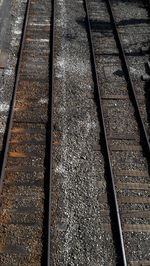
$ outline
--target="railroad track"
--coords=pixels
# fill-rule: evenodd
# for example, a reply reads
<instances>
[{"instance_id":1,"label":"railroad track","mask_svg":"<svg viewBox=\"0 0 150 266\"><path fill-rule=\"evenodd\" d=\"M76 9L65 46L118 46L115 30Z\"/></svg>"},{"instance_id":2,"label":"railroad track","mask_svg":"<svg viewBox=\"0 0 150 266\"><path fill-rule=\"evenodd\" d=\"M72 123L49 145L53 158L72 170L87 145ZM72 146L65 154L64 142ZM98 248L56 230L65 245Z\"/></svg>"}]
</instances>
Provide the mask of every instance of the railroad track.
<instances>
[{"instance_id":1,"label":"railroad track","mask_svg":"<svg viewBox=\"0 0 150 266\"><path fill-rule=\"evenodd\" d=\"M140 101L144 99L144 94L137 94L136 84L129 67L130 61L123 43L124 28L118 28L118 5L114 6L115 1L80 1L60 0L49 3L45 0L38 2L28 0L16 74L16 79L6 132L3 145L1 171L1 232L0 261L2 265L93 265L149 265L150 260L149 251L150 226L149 193L150 188L149 175L149 142L147 121L141 114L141 105ZM54 60L54 44L56 52ZM52 142L53 144L53 158L52 155ZM55 89L53 98L53 86Z\"/></svg>"},{"instance_id":2,"label":"railroad track","mask_svg":"<svg viewBox=\"0 0 150 266\"><path fill-rule=\"evenodd\" d=\"M142 118L138 101L129 69L125 52L122 43L114 14L113 4L109 0L99 3L96 7L95 2L91 2L84 0L87 19L90 43L92 58L93 74L96 86L97 92L100 115L101 125L103 132L109 176L113 192L114 204L119 238L117 254L118 252L117 265L148 265L149 260L140 260L141 245L149 245L143 242L139 247L135 246L135 239L140 242L140 232L149 235L149 213L143 218L145 211L144 203L149 202L149 198L148 194L150 184L147 179L149 176L149 171L148 167L149 163L150 146L148 133ZM137 137L137 132L132 138L132 132L131 137L115 136L110 134L111 126L106 128L106 122L110 123L111 118L113 122L113 117L109 116L105 119L104 116L107 108L109 108L109 104L105 106L105 101L110 102L111 106L113 106L113 99L115 105L124 98L120 89L120 97L114 93L114 95L108 94L104 96L103 86L106 91L108 86L101 84L100 80L102 76L102 71L100 71L98 67L100 63L103 65L102 57L104 61L105 66L109 53L105 55L105 45L110 39L114 37L118 51L118 55L115 48L110 48L111 52L111 55L116 53L120 62L117 62L117 59L112 60L112 68L117 67L121 69L121 74L126 82L126 89L129 94L128 102L130 99L134 107L133 114L138 125L140 134L137 142L131 145L130 142L134 142L133 139ZM121 159L125 162L127 153L135 153L135 157L140 154L147 159L147 165L145 172L141 163L138 170L128 170L129 165L122 168L118 157L117 165L114 161L115 161L117 157L118 152L122 158ZM103 21L107 21L108 25L102 25L103 22L97 22L94 19L95 16ZM111 75L107 74L106 81L110 87L109 78L111 81ZM129 194L127 198L125 195L129 191L133 191L135 198ZM139 207L140 211L136 210L131 204L135 204ZM135 181L132 184L130 176L136 177ZM116 4L115 13L117 14L119 11ZM132 239L132 236L135 232L136 237ZM124 175L125 177L124 181L120 180ZM125 207L125 203L132 206ZM90 7L90 13L88 10L88 4ZM100 55L98 58L98 51L100 51ZM145 177L144 183L141 179ZM111 71L111 67L108 67L109 71ZM119 86L121 86L121 81L119 81ZM104 39L101 42L100 37ZM115 86L117 86L117 82L115 81ZM127 112L125 108L123 112ZM140 193L142 189L144 193ZM138 196L142 194L142 198ZM105 13L104 10L100 11L101 9L105 9ZM138 224L138 218L140 222ZM135 259L136 255L138 259ZM99 43L99 48L97 43ZM127 125L127 120L125 122Z\"/></svg>"},{"instance_id":3,"label":"railroad track","mask_svg":"<svg viewBox=\"0 0 150 266\"><path fill-rule=\"evenodd\" d=\"M27 3L19 52L18 57L18 62L16 68L16 76L14 88L3 145L2 155L0 183L1 195L1 240L0 257L1 265L17 265L21 264L32 265L50 265L50 216L52 156L52 100L53 82L54 24L55 9L53 0L51 4L44 1L36 2L28 0Z\"/></svg>"}]
</instances>

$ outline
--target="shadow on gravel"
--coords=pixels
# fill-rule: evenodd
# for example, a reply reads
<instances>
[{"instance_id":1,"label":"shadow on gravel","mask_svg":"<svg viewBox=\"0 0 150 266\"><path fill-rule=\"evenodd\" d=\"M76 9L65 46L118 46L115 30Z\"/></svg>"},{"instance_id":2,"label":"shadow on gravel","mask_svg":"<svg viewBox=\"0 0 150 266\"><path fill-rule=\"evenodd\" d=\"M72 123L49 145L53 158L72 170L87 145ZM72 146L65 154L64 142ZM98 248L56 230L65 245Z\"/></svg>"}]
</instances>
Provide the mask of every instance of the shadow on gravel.
<instances>
[{"instance_id":1,"label":"shadow on gravel","mask_svg":"<svg viewBox=\"0 0 150 266\"><path fill-rule=\"evenodd\" d=\"M91 29L94 31L95 31L102 30L100 31L112 30L112 26L110 22L103 20L96 20L96 21L91 19L90 21L91 25ZM134 25L144 24L147 23L147 19L132 19L131 17L131 19L119 21L117 24L117 26ZM77 20L77 23L81 25L84 25L84 21L80 20Z\"/></svg>"}]
</instances>

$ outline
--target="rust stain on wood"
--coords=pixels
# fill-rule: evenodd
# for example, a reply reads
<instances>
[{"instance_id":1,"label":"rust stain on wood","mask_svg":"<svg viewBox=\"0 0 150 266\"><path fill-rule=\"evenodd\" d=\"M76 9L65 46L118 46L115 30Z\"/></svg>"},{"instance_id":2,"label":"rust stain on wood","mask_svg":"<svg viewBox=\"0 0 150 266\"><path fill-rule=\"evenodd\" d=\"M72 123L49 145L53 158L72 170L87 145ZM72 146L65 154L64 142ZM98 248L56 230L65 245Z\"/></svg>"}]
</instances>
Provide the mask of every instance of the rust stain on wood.
<instances>
[{"instance_id":1,"label":"rust stain on wood","mask_svg":"<svg viewBox=\"0 0 150 266\"><path fill-rule=\"evenodd\" d=\"M12 133L21 133L25 131L25 129L23 128L17 128L13 127L11 130Z\"/></svg>"},{"instance_id":2,"label":"rust stain on wood","mask_svg":"<svg viewBox=\"0 0 150 266\"><path fill-rule=\"evenodd\" d=\"M9 152L9 155L12 157L17 157L26 158L27 156L23 153L13 152Z\"/></svg>"}]
</instances>

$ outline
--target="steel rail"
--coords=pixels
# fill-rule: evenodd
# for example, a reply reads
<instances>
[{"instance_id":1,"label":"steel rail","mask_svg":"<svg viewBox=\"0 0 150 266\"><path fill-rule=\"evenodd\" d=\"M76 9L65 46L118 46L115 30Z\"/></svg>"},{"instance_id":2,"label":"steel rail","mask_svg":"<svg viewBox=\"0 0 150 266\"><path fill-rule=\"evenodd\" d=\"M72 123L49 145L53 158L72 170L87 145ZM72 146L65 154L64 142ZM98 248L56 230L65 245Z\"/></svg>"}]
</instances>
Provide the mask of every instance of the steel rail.
<instances>
[{"instance_id":1,"label":"steel rail","mask_svg":"<svg viewBox=\"0 0 150 266\"><path fill-rule=\"evenodd\" d=\"M49 119L50 125L50 145L49 150L50 154L49 167L49 189L48 210L48 235L47 254L47 266L50 266L50 258L51 252L50 254L51 246L51 205L51 189L52 171L52 161L53 135L53 98L54 80L54 40L55 34L54 36L55 24L55 0L52 0L52 9L51 28L51 32L50 53L50 98L49 102L50 120Z\"/></svg>"},{"instance_id":2,"label":"steel rail","mask_svg":"<svg viewBox=\"0 0 150 266\"><path fill-rule=\"evenodd\" d=\"M150 150L150 142L145 128L144 123L142 119L140 110L135 91L128 66L125 54L123 47L118 31L114 15L112 10L112 6L110 2L110 0L106 0L109 13L111 21L114 27L115 37L116 35L116 41L117 41L120 54L124 68L125 73L129 86L131 92L132 100L133 98L133 103L137 116L139 123L139 127L142 131L146 148L147 155L149 160Z\"/></svg>"},{"instance_id":3,"label":"steel rail","mask_svg":"<svg viewBox=\"0 0 150 266\"><path fill-rule=\"evenodd\" d=\"M28 19L29 13L30 4L31 0L27 0L26 8L25 13L23 25L22 29L22 33L21 37L19 50L18 53L18 57L15 74L15 79L13 92L12 97L10 104L9 112L8 117L3 143L3 147L1 155L2 159L0 166L1 166L0 171L0 194L2 191L3 182L5 175L5 169L7 160L7 156L9 144L9 140L10 140L12 124L13 120L14 110L16 98L16 93L18 85L20 68L21 67L21 63L23 50L25 37Z\"/></svg>"},{"instance_id":4,"label":"steel rail","mask_svg":"<svg viewBox=\"0 0 150 266\"><path fill-rule=\"evenodd\" d=\"M122 263L121 265L127 266L127 262L126 257L122 230L118 204L116 191L113 173L111 161L110 152L107 137L106 128L104 118L104 114L102 106L102 100L99 85L98 76L96 66L96 61L93 43L92 33L90 20L89 15L88 8L86 0L84 0L85 9L88 27L89 37L90 46L91 50L91 57L93 65L93 73L95 81L95 85L98 93L98 97L100 112L100 116L102 124L102 129L104 137L108 165L110 177L110 181L112 186L113 192L113 196L115 207L116 218L118 227L119 238L121 253L122 259L121 257Z\"/></svg>"}]
</instances>

